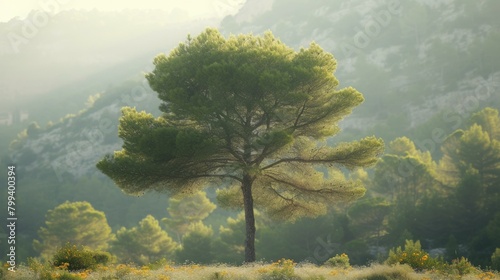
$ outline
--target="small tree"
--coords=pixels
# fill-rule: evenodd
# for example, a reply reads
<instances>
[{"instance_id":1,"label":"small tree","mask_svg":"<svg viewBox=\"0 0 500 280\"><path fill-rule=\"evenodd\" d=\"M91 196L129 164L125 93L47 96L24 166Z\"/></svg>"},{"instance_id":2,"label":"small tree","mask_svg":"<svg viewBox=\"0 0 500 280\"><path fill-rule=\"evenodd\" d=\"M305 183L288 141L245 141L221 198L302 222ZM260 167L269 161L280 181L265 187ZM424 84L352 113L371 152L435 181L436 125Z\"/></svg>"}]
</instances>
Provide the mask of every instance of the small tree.
<instances>
[{"instance_id":1,"label":"small tree","mask_svg":"<svg viewBox=\"0 0 500 280\"><path fill-rule=\"evenodd\" d=\"M96 165L99 169L114 180L125 192L137 194L147 190L168 191L172 193L192 193L213 183L223 186L229 186L227 192L220 193L224 205L244 209L246 222L245 261L255 262L255 227L254 206L259 207L274 217L282 219L294 219L304 216L315 217L326 213L328 205L341 200L352 200L363 196L365 189L354 182L337 180L317 170L319 165L334 170L338 165L353 169L373 165L384 148L382 140L370 137L357 142L339 144L332 148L322 140L339 132L338 122L363 101L362 95L352 87L338 89L338 82L333 73L337 67L333 56L314 43L298 52L282 43L269 32L260 37L251 35L230 36L227 40L216 29L207 29L197 37L181 44L168 55L160 55L154 59L155 70L146 75L150 85L164 103L159 108L165 113L160 119L131 108L124 108L118 134L124 141L123 150L107 156Z\"/></svg>"},{"instance_id":2,"label":"small tree","mask_svg":"<svg viewBox=\"0 0 500 280\"><path fill-rule=\"evenodd\" d=\"M34 248L41 253L42 257L46 258L52 255L59 248L68 243L78 245L82 245L95 250L104 250L108 248L108 243L113 237L111 230L107 222L104 212L95 210L89 202L72 202L66 201L66 202L47 212L45 226L38 231L41 241L34 240Z\"/></svg>"},{"instance_id":3,"label":"small tree","mask_svg":"<svg viewBox=\"0 0 500 280\"><path fill-rule=\"evenodd\" d=\"M161 229L158 221L153 216L149 215L139 222L139 226L127 229L123 226L116 234L116 239L110 244L112 245L111 249L114 254L116 254L120 261L125 262L132 262L141 265L147 264L165 258L172 258L178 246L166 232Z\"/></svg>"}]
</instances>

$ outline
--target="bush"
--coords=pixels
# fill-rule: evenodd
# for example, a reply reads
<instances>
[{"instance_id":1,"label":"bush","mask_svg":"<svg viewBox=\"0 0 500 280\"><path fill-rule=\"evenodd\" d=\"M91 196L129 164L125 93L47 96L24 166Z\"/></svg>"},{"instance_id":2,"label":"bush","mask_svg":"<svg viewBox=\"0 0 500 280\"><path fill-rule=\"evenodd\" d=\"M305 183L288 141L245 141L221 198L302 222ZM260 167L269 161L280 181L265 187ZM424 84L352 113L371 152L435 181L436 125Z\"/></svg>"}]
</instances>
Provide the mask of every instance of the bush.
<instances>
[{"instance_id":1,"label":"bush","mask_svg":"<svg viewBox=\"0 0 500 280\"><path fill-rule=\"evenodd\" d=\"M348 255L344 253L340 254L342 255L338 255L338 254L331 258L327 260L324 264L326 266L330 266L338 268L342 268L347 269L351 267L350 264Z\"/></svg>"},{"instance_id":2,"label":"bush","mask_svg":"<svg viewBox=\"0 0 500 280\"><path fill-rule=\"evenodd\" d=\"M292 280L299 279L299 277L295 275L295 264L292 260L282 259L275 262L266 268L260 270L258 271L265 274L260 278L263 280Z\"/></svg>"},{"instance_id":3,"label":"bush","mask_svg":"<svg viewBox=\"0 0 500 280\"><path fill-rule=\"evenodd\" d=\"M462 257L459 259L454 259L451 264L446 266L446 272L453 274L464 275L479 271L467 260L467 258Z\"/></svg>"},{"instance_id":4,"label":"bush","mask_svg":"<svg viewBox=\"0 0 500 280\"><path fill-rule=\"evenodd\" d=\"M421 245L419 241L414 242L411 240L406 240L404 250L399 247L390 250L388 259L386 261L387 264L407 264L414 269L417 270L431 269L436 268L442 265L442 263L440 260L430 257L428 253L427 253L421 249Z\"/></svg>"},{"instance_id":5,"label":"bush","mask_svg":"<svg viewBox=\"0 0 500 280\"><path fill-rule=\"evenodd\" d=\"M491 267L493 270L500 271L500 248L496 248L495 252L492 254L491 259L492 265Z\"/></svg>"},{"instance_id":6,"label":"bush","mask_svg":"<svg viewBox=\"0 0 500 280\"><path fill-rule=\"evenodd\" d=\"M416 278L412 274L412 270L409 266L405 265L403 266L399 265L395 266L384 266L379 265L371 267L369 270L356 277L356 279L363 280L412 280Z\"/></svg>"},{"instance_id":7,"label":"bush","mask_svg":"<svg viewBox=\"0 0 500 280\"><path fill-rule=\"evenodd\" d=\"M53 266L65 269L72 271L89 269L93 269L97 264L101 264L106 265L111 259L111 254L104 252L93 251L86 249L82 246L79 247L68 243L61 248L54 254L53 259Z\"/></svg>"},{"instance_id":8,"label":"bush","mask_svg":"<svg viewBox=\"0 0 500 280\"><path fill-rule=\"evenodd\" d=\"M37 279L46 280L51 280L56 278L55 274L54 273L52 265L49 263L42 263L39 259L35 258L28 258L27 260L28 266L35 274Z\"/></svg>"}]
</instances>

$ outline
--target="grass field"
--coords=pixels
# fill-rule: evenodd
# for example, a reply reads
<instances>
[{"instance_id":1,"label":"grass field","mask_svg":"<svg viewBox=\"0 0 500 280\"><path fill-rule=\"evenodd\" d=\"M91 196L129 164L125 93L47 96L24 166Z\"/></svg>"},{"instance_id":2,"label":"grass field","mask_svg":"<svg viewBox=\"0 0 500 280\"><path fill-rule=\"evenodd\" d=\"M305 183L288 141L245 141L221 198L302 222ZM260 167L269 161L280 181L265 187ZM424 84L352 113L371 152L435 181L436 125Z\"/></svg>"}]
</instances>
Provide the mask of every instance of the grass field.
<instances>
[{"instance_id":1,"label":"grass field","mask_svg":"<svg viewBox=\"0 0 500 280\"><path fill-rule=\"evenodd\" d=\"M265 280L277 280L298 279L310 280L333 279L337 280L344 279L363 279L372 280L397 279L418 280L459 279L500 280L499 272L483 271L478 269L461 276L459 271L427 271L417 272L407 265L397 265L393 266L376 264L366 267L335 268L308 264L296 264L287 260L271 264L259 263L250 265L238 266L215 265L211 266L191 265L174 265L166 264L156 267L146 266L140 267L122 264L105 266L99 266L92 270L69 272L63 267L55 268L40 264L30 264L30 266L22 266L15 272L11 272L4 269L2 279L21 279L32 280L41 279L45 280L56 279L87 279L104 280L119 279L184 280L216 279L233 280L248 280L252 279Z\"/></svg>"}]
</instances>

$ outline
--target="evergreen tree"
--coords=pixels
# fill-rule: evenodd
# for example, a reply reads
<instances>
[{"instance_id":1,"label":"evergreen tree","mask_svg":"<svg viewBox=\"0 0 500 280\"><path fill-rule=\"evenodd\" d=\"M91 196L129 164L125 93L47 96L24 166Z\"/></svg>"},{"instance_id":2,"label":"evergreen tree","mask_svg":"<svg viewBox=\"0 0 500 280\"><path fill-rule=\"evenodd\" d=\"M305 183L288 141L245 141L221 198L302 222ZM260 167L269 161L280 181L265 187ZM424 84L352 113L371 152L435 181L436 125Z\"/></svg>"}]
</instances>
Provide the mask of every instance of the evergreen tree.
<instances>
[{"instance_id":1,"label":"evergreen tree","mask_svg":"<svg viewBox=\"0 0 500 280\"><path fill-rule=\"evenodd\" d=\"M123 227L116 232L116 240L112 241L111 251L116 254L121 262L132 262L141 265L148 264L163 258L172 259L178 246L166 232L161 229L158 221L153 216L149 215L139 222L139 226L128 229Z\"/></svg>"},{"instance_id":2,"label":"evergreen tree","mask_svg":"<svg viewBox=\"0 0 500 280\"><path fill-rule=\"evenodd\" d=\"M490 254L494 251L495 238L491 234L496 231L496 216L500 211L500 141L491 135L497 135L499 124L498 111L490 108L486 108L472 116L470 120L470 126L465 130L457 130L448 137L441 147L443 155L439 165L440 179L452 189L451 200L447 203L449 215L448 219L449 229L457 239L458 244L467 245L469 258L477 264L486 265Z\"/></svg>"},{"instance_id":3,"label":"evergreen tree","mask_svg":"<svg viewBox=\"0 0 500 280\"><path fill-rule=\"evenodd\" d=\"M34 240L34 248L45 258L49 257L59 248L63 246L67 243L86 246L92 249L99 250L104 250L108 248L108 243L113 237L104 213L100 211L95 210L89 202L72 202L66 201L66 202L47 212L45 226L40 228L38 234L42 241Z\"/></svg>"},{"instance_id":4,"label":"evergreen tree","mask_svg":"<svg viewBox=\"0 0 500 280\"><path fill-rule=\"evenodd\" d=\"M487 107L472 116L470 120L470 124L476 124L482 127L483 130L487 132L492 140L494 139L500 142L500 119L498 110L488 107Z\"/></svg>"},{"instance_id":5,"label":"evergreen tree","mask_svg":"<svg viewBox=\"0 0 500 280\"><path fill-rule=\"evenodd\" d=\"M385 199L378 197L380 198L369 198L356 201L348 210L349 226L350 230L353 234L352 238L368 239L372 237L376 237L376 243L380 237L385 234L387 221L386 220L387 216L391 210L391 205Z\"/></svg>"},{"instance_id":6,"label":"evergreen tree","mask_svg":"<svg viewBox=\"0 0 500 280\"><path fill-rule=\"evenodd\" d=\"M419 215L419 209L424 203L430 199L431 194L436 193L440 190L440 185L437 179L437 175L435 170L437 165L433 160L429 152L422 152L417 150L413 142L406 137L402 137L390 142L389 146L388 153L384 155L375 168L374 178L372 184L374 190L379 193L384 195L392 204L392 210L389 216L389 223L390 233L394 236L400 236L406 229L413 234L421 233L421 229L424 225L427 219L419 219L426 216Z\"/></svg>"},{"instance_id":7,"label":"evergreen tree","mask_svg":"<svg viewBox=\"0 0 500 280\"><path fill-rule=\"evenodd\" d=\"M154 59L155 70L146 76L151 87L163 102L160 108L165 114L157 119L150 114L126 107L120 120L119 135L124 141L123 149L105 157L96 166L126 192L137 194L148 190L167 191L174 193L193 193L211 183L230 186L226 192L221 194L224 205L244 209L246 223L245 262L255 261L255 227L254 206L259 207L274 217L293 219L304 216L314 217L326 213L327 206L340 200L351 200L361 197L365 191L364 187L348 181L335 181L316 169L319 165L335 170L338 165L352 169L374 165L383 149L382 140L370 136L358 142L344 143L331 147L320 141L339 132L338 122L363 101L362 94L350 87L338 89L338 82L333 73L336 67L335 59L313 42L308 49L296 51L282 43L269 32L262 36L241 35L224 38L216 29L207 29L194 39L190 38L172 51L169 56L160 55Z\"/></svg>"}]
</instances>

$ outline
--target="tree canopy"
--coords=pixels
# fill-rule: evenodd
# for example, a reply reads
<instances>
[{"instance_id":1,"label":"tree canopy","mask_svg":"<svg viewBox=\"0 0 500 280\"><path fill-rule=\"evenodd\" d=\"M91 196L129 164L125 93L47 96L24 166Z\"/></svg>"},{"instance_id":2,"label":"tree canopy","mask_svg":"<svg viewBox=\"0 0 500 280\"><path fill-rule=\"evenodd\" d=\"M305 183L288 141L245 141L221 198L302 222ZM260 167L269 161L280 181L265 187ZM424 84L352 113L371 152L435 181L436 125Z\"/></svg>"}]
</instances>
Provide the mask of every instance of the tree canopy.
<instances>
[{"instance_id":1,"label":"tree canopy","mask_svg":"<svg viewBox=\"0 0 500 280\"><path fill-rule=\"evenodd\" d=\"M81 202L72 202L66 201L66 202L47 212L45 226L38 231L41 241L35 240L34 243L35 250L40 251L43 257L48 257L58 249L67 243L86 246L92 249L103 250L108 247L108 241L113 239L110 226L108 224L104 213L93 208L91 204L85 201Z\"/></svg>"},{"instance_id":2,"label":"tree canopy","mask_svg":"<svg viewBox=\"0 0 500 280\"><path fill-rule=\"evenodd\" d=\"M116 240L112 240L112 252L116 254L121 261L126 262L133 262L142 265L148 264L159 260L163 258L170 258L174 255L178 245L160 226L158 221L153 216L149 215L140 221L138 226L128 229L124 227L120 228L116 234Z\"/></svg>"},{"instance_id":3,"label":"tree canopy","mask_svg":"<svg viewBox=\"0 0 500 280\"><path fill-rule=\"evenodd\" d=\"M255 261L254 241L255 237L254 203L275 218L294 219L303 216L315 216L326 213L327 205L340 200L351 200L361 197L366 190L361 185L338 176L338 167L354 168L374 165L383 149L383 141L372 136L352 143L340 143L334 147L327 145L325 139L339 132L338 122L363 101L363 95L351 87L338 89L338 82L333 74L336 68L336 60L315 43L298 51L287 46L268 32L261 36L237 35L225 38L215 29L208 28L195 38L189 37L168 55L162 54L154 59L155 69L146 75L151 87L163 102L159 108L165 113L159 118L131 108L124 108L118 135L124 140L123 149L107 156L96 165L99 169L114 180L125 192L136 194L151 190L174 193L193 193L211 183L227 188L219 193L222 205L244 208L246 225L245 261ZM328 172L320 172L318 167L328 168Z\"/></svg>"}]
</instances>

